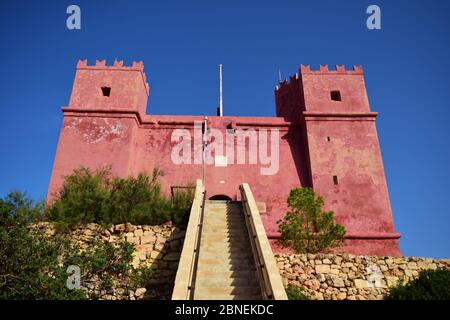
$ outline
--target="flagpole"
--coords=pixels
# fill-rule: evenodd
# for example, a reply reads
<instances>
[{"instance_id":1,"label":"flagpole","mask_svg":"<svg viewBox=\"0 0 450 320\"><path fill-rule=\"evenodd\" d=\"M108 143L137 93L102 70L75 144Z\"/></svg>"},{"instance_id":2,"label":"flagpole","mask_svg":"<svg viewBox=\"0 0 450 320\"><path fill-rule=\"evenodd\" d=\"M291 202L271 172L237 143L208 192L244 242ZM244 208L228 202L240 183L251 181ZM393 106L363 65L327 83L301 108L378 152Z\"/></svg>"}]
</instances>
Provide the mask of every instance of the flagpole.
<instances>
[{"instance_id":1,"label":"flagpole","mask_svg":"<svg viewBox=\"0 0 450 320\"><path fill-rule=\"evenodd\" d=\"M222 82L222 64L219 64L219 116L223 116L223 99Z\"/></svg>"}]
</instances>

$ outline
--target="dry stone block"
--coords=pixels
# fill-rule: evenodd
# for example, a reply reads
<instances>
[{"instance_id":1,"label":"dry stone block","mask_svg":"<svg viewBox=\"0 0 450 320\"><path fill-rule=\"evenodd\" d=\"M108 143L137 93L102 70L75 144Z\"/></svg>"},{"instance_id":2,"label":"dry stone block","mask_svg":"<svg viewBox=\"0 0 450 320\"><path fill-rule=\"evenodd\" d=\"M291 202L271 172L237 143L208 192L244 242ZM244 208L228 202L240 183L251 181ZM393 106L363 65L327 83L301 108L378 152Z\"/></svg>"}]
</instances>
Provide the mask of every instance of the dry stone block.
<instances>
[{"instance_id":1,"label":"dry stone block","mask_svg":"<svg viewBox=\"0 0 450 320\"><path fill-rule=\"evenodd\" d=\"M125 231L128 233L129 232L134 232L136 229L136 227L130 223L127 223L125 227Z\"/></svg>"},{"instance_id":2,"label":"dry stone block","mask_svg":"<svg viewBox=\"0 0 450 320\"><path fill-rule=\"evenodd\" d=\"M354 282L355 286L357 289L361 289L368 288L369 286L367 280L359 279L355 279Z\"/></svg>"},{"instance_id":3,"label":"dry stone block","mask_svg":"<svg viewBox=\"0 0 450 320\"><path fill-rule=\"evenodd\" d=\"M134 294L136 297L141 298L145 295L146 291L146 288L140 288L136 289L136 290Z\"/></svg>"},{"instance_id":4,"label":"dry stone block","mask_svg":"<svg viewBox=\"0 0 450 320\"><path fill-rule=\"evenodd\" d=\"M342 288L346 286L345 285L344 280L337 276L333 276L331 279L334 287L338 288Z\"/></svg>"},{"instance_id":5,"label":"dry stone block","mask_svg":"<svg viewBox=\"0 0 450 320\"><path fill-rule=\"evenodd\" d=\"M126 236L126 241L130 243L132 243L136 245L140 245L140 241L139 237L130 236Z\"/></svg>"},{"instance_id":6,"label":"dry stone block","mask_svg":"<svg viewBox=\"0 0 450 320\"><path fill-rule=\"evenodd\" d=\"M150 254L150 258L155 259L160 259L161 257L161 253L157 251L152 251Z\"/></svg>"},{"instance_id":7,"label":"dry stone block","mask_svg":"<svg viewBox=\"0 0 450 320\"><path fill-rule=\"evenodd\" d=\"M323 273L321 274L326 274L330 273L330 265L316 265L315 268L315 272L318 274Z\"/></svg>"},{"instance_id":8,"label":"dry stone block","mask_svg":"<svg viewBox=\"0 0 450 320\"><path fill-rule=\"evenodd\" d=\"M156 239L156 237L152 235L144 235L140 237L140 243L143 244L151 244L155 243Z\"/></svg>"},{"instance_id":9,"label":"dry stone block","mask_svg":"<svg viewBox=\"0 0 450 320\"><path fill-rule=\"evenodd\" d=\"M126 228L125 225L126 224L119 224L115 226L114 230L116 233L120 233L124 232Z\"/></svg>"}]
</instances>

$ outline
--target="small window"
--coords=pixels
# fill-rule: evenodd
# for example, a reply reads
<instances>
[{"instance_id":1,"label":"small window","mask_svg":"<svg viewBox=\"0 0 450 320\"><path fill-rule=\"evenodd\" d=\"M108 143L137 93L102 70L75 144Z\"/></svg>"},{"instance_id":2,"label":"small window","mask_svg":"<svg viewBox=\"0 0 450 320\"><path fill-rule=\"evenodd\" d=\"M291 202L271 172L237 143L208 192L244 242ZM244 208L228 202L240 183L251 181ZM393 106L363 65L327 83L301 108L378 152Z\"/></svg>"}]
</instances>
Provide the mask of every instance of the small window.
<instances>
[{"instance_id":1,"label":"small window","mask_svg":"<svg viewBox=\"0 0 450 320\"><path fill-rule=\"evenodd\" d=\"M338 178L335 174L333 177L333 181L334 185L338 185Z\"/></svg>"},{"instance_id":2,"label":"small window","mask_svg":"<svg viewBox=\"0 0 450 320\"><path fill-rule=\"evenodd\" d=\"M342 101L341 99L341 95L340 91L336 90L332 91L331 90L330 96L331 94L331 100L334 101Z\"/></svg>"},{"instance_id":3,"label":"small window","mask_svg":"<svg viewBox=\"0 0 450 320\"><path fill-rule=\"evenodd\" d=\"M327 141L330 142L331 140L329 136L327 136Z\"/></svg>"},{"instance_id":4,"label":"small window","mask_svg":"<svg viewBox=\"0 0 450 320\"><path fill-rule=\"evenodd\" d=\"M104 96L108 97L110 96L111 88L109 87L101 87L101 88L103 95Z\"/></svg>"}]
</instances>

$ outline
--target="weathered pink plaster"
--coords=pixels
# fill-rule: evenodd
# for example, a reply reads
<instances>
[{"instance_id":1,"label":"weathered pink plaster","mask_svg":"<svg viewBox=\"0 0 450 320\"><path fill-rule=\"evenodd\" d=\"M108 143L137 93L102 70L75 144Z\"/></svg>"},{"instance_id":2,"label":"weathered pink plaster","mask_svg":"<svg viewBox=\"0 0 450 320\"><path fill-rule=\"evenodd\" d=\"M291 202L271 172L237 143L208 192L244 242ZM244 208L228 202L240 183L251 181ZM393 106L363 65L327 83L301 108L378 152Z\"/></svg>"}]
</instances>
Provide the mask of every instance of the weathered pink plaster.
<instances>
[{"instance_id":1,"label":"weathered pink plaster","mask_svg":"<svg viewBox=\"0 0 450 320\"><path fill-rule=\"evenodd\" d=\"M235 200L240 198L238 186L244 182L249 183L257 201L266 203L267 211L262 218L274 250L285 250L277 244L278 230L277 222L286 211L286 200L291 187L310 186L325 198L326 208L335 211L337 222L344 224L347 230L346 244L339 250L357 254L400 255L398 244L399 235L394 229L388 193L375 124L376 113L370 111L361 66L349 71L342 67L332 70L322 66L319 71L311 71L309 67L301 66L299 73L288 82L280 83L275 92L277 117L208 117L208 127L221 130L225 135L226 128L243 129L280 129L280 160L279 171L274 175L260 175L260 164L229 164L225 167L207 166L206 173L207 197L223 193ZM175 165L171 159L172 146L171 137L173 129L188 129L194 138L194 121L202 121L204 116L154 116L145 114L149 89L141 61L125 68L122 62L115 62L113 66L106 66L105 61L97 61L96 66L88 66L87 61L79 61L69 105L62 108L64 116L47 198L48 204L53 200L52 194L61 187L63 177L82 164L94 169L100 166L110 165L114 174L124 177L157 167L164 171L163 190L169 194L171 186L181 186L202 177L202 164ZM329 92L334 90L340 90L341 102L331 100ZM111 87L110 97L103 96L101 87ZM333 176L337 176L338 184L334 184ZM196 148L192 142L192 152Z\"/></svg>"}]
</instances>

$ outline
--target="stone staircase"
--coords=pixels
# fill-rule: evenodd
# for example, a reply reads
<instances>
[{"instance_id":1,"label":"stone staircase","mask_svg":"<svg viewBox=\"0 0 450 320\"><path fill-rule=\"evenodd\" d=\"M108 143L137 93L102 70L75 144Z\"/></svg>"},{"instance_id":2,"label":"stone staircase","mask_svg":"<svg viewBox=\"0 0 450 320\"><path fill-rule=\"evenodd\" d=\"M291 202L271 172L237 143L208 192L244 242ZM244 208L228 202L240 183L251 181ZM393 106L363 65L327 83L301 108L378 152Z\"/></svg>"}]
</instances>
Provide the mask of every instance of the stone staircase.
<instances>
[{"instance_id":1,"label":"stone staircase","mask_svg":"<svg viewBox=\"0 0 450 320\"><path fill-rule=\"evenodd\" d=\"M197 272L195 280L194 299L203 300L211 299L238 300L256 300L262 298L250 245L241 202L218 201L206 200L205 205Z\"/></svg>"}]
</instances>

